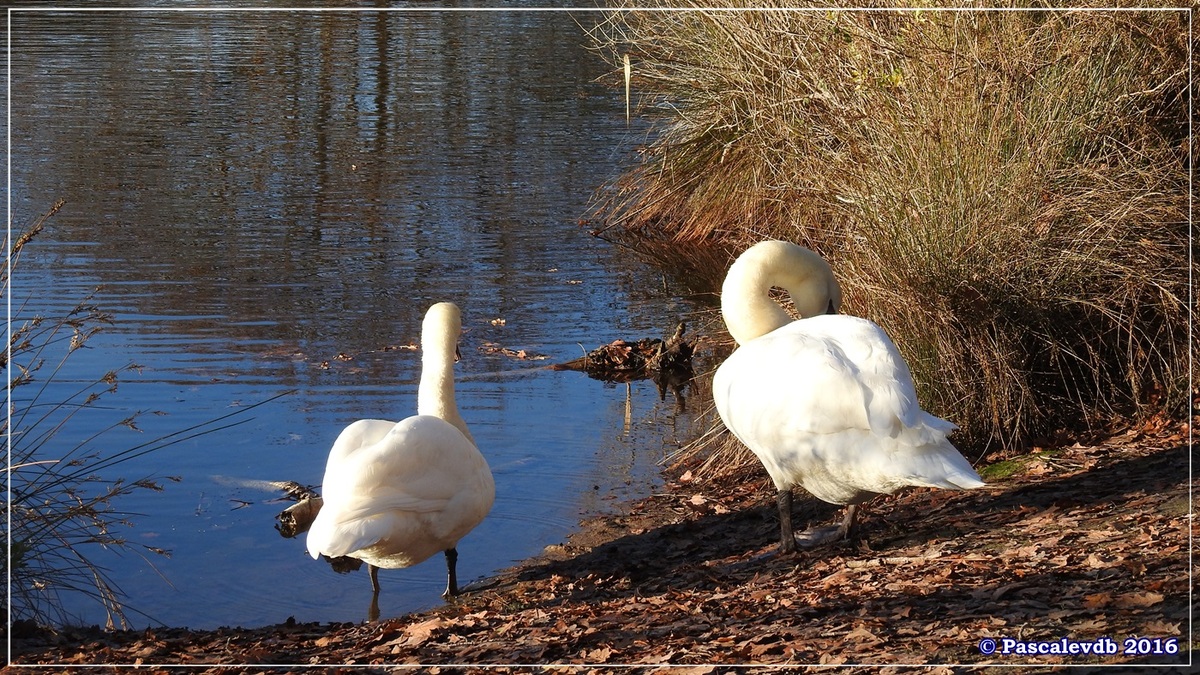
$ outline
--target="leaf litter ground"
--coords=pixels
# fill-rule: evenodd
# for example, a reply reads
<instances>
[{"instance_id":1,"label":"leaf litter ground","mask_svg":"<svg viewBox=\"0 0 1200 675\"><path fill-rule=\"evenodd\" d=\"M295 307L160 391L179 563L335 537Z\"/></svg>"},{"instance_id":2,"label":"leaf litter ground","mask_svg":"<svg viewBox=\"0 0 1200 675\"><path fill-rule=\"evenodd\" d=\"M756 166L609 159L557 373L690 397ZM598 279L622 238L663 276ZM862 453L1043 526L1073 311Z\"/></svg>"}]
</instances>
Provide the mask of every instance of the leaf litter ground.
<instances>
[{"instance_id":1,"label":"leaf litter ground","mask_svg":"<svg viewBox=\"0 0 1200 675\"><path fill-rule=\"evenodd\" d=\"M59 664L63 672L84 672L88 664L159 666L188 665L187 672L301 671L300 665L360 666L497 664L524 671L520 664L577 664L581 669L631 663L651 672L723 672L735 664L843 664L873 671L884 665L1026 665L1007 672L1040 672L1080 664L1186 664L1192 659L1189 624L1190 441L1186 426L1159 422L1090 445L1077 444L1032 456L1011 475L972 492L921 490L874 500L860 517L865 540L778 557L775 500L766 477L701 481L688 474L669 480L665 492L632 503L620 514L588 519L566 543L477 585L458 600L434 609L372 623L288 623L254 629L224 628L212 631L161 628L121 632L74 628L54 633L13 629L13 665ZM1122 649L1128 637L1161 638L1140 646L1176 644L1179 652L1151 654L983 654L981 639L1085 643L1107 637ZM798 489L795 522L825 524L839 517L834 507L803 496Z\"/></svg>"}]
</instances>

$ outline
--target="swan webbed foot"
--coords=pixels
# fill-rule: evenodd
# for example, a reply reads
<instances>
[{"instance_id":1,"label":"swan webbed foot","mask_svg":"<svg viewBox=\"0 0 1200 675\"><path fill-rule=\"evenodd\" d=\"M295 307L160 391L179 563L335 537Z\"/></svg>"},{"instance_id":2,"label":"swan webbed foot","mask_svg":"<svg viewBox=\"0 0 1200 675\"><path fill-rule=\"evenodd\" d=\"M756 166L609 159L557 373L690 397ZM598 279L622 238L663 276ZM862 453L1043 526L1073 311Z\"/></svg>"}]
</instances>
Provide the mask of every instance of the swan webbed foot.
<instances>
[{"instance_id":1,"label":"swan webbed foot","mask_svg":"<svg viewBox=\"0 0 1200 675\"><path fill-rule=\"evenodd\" d=\"M850 541L857 531L856 520L859 505L851 504L846 507L845 516L839 525L811 529L794 536L795 545L805 548L812 548L844 540Z\"/></svg>"},{"instance_id":2,"label":"swan webbed foot","mask_svg":"<svg viewBox=\"0 0 1200 675\"><path fill-rule=\"evenodd\" d=\"M828 527L814 528L794 535L794 545L803 548L813 548L832 543L844 538L844 534L841 530L841 526L826 526Z\"/></svg>"}]
</instances>

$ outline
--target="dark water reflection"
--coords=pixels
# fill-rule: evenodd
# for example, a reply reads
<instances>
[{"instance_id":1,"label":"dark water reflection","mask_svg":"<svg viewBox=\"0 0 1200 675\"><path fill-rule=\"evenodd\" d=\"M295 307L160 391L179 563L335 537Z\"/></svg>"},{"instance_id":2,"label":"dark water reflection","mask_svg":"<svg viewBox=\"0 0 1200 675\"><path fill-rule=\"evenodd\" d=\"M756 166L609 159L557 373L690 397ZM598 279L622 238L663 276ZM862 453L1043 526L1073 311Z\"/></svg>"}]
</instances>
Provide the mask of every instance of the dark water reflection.
<instances>
[{"instance_id":1,"label":"dark water reflection","mask_svg":"<svg viewBox=\"0 0 1200 675\"><path fill-rule=\"evenodd\" d=\"M566 360L609 340L669 333L686 303L666 296L656 274L587 235L577 224L595 189L617 174L639 137L625 125L623 100L595 81L605 66L584 50L577 20L566 13L223 13L17 13L13 15L13 222L26 223L60 197L68 202L14 274L14 299L30 298L27 313L59 313L94 288L117 324L74 355L53 385L65 391L127 361L143 365L99 411L55 440L65 444L132 410L168 412L140 418L143 431L105 436L115 449L237 409L293 388L298 392L257 410L249 424L174 446L120 471L182 476L165 493L132 498L121 507L138 513L132 537L173 551L171 560L155 560L170 586L135 557L103 559L136 606L165 623L197 627L364 618L370 592L365 574L340 578L273 532L270 495L237 485L241 479L288 479L317 484L329 445L342 426L360 417L400 418L414 412L418 355L384 348L415 342L427 305L448 298L463 307L466 330L458 401L497 477L497 504L488 521L461 543L460 573L465 580L487 574L561 539L580 514L654 486L657 461L681 440L687 417L647 383L606 387L577 373L536 370L514 378L512 371L538 365L480 353L477 348L489 341ZM435 603L444 580L439 560L383 576L385 615ZM79 604L84 621L102 621L94 609Z\"/></svg>"}]
</instances>

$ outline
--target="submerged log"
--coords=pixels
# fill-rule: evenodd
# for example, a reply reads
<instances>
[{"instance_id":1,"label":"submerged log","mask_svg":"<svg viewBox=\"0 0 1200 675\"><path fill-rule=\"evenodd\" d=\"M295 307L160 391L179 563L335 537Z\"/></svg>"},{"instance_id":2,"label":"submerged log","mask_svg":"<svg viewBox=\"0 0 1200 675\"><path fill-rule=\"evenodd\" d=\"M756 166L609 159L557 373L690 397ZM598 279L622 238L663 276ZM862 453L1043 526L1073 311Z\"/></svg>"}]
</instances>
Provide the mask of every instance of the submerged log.
<instances>
[{"instance_id":1,"label":"submerged log","mask_svg":"<svg viewBox=\"0 0 1200 675\"><path fill-rule=\"evenodd\" d=\"M680 322L672 336L665 341L657 338L649 338L633 341L619 339L595 349L578 359L549 366L554 370L571 370L584 372L595 379L611 382L627 382L639 379L685 381L692 376L691 358L694 352L694 344L682 337L687 328L685 322Z\"/></svg>"}]
</instances>

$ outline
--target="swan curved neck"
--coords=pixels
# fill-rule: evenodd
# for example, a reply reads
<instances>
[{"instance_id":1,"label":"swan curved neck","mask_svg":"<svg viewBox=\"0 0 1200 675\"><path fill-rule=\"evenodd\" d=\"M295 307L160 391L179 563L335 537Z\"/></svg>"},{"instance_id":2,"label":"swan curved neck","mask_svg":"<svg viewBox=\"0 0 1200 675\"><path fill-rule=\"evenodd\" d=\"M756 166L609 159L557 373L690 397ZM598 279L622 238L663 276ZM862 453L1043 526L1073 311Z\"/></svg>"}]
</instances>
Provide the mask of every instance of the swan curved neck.
<instances>
[{"instance_id":1,"label":"swan curved neck","mask_svg":"<svg viewBox=\"0 0 1200 675\"><path fill-rule=\"evenodd\" d=\"M764 241L752 247L738 257L727 274L722 289L721 307L724 320L730 333L738 344L743 344L792 322L792 317L770 298L769 291L774 286L787 290L801 318L826 313L831 307L836 310L841 300L840 289L827 262L811 250L784 241Z\"/></svg>"},{"instance_id":2,"label":"swan curved neck","mask_svg":"<svg viewBox=\"0 0 1200 675\"><path fill-rule=\"evenodd\" d=\"M458 335L461 330L461 322L457 308L450 303L439 303L430 309L423 324L421 345L422 353L422 367L418 395L417 414L436 416L456 426L473 445L474 440L460 414L456 403L454 381L454 370Z\"/></svg>"}]
</instances>

